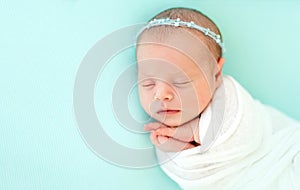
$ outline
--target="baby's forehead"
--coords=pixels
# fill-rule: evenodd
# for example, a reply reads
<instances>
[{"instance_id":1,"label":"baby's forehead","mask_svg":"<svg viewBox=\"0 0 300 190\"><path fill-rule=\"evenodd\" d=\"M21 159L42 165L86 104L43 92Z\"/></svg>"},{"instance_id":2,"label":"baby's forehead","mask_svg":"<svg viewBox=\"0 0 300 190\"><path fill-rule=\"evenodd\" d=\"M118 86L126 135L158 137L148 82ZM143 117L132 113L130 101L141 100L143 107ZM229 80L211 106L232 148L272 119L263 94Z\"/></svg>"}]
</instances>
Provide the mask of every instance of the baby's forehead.
<instances>
[{"instance_id":1,"label":"baby's forehead","mask_svg":"<svg viewBox=\"0 0 300 190\"><path fill-rule=\"evenodd\" d=\"M195 49L189 50L189 53L187 50L183 51L168 45L162 44L145 44L141 45L137 55L138 71L139 74L145 74L141 77L147 77L146 75L163 78L164 77L177 77L184 78L184 76L188 76L188 78L194 78L200 74L211 73L211 72L216 64L211 54L204 54L197 56L197 52L190 52Z\"/></svg>"},{"instance_id":2,"label":"baby's forehead","mask_svg":"<svg viewBox=\"0 0 300 190\"><path fill-rule=\"evenodd\" d=\"M163 77L172 78L188 78L191 76L195 76L201 73L202 69L196 67L198 66L194 65L179 65L164 61L158 60L160 61L152 61L154 62L149 61L144 63L139 63L138 73L141 77L145 78L158 77L165 78Z\"/></svg>"}]
</instances>

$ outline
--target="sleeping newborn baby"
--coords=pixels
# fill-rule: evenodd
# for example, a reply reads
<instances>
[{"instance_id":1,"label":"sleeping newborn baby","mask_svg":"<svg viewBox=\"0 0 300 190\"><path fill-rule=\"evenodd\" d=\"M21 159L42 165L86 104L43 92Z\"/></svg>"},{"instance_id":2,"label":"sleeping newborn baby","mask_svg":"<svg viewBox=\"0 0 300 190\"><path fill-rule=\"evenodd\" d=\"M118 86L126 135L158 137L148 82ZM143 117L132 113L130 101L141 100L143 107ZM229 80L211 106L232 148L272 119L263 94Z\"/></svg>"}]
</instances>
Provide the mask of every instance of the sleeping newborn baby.
<instances>
[{"instance_id":1,"label":"sleeping newborn baby","mask_svg":"<svg viewBox=\"0 0 300 190\"><path fill-rule=\"evenodd\" d=\"M158 159L161 160L163 170L184 189L231 189L300 189L300 123L282 114L282 113L255 100L251 96L236 80L229 76L222 76L222 68L225 61L222 55L224 47L219 29L209 18L196 10L184 8L173 8L161 12L151 20L140 34L137 43L136 54L138 70L139 94L141 105L148 114L157 121L146 125L145 129L151 132L150 137L157 150Z\"/></svg>"}]
</instances>

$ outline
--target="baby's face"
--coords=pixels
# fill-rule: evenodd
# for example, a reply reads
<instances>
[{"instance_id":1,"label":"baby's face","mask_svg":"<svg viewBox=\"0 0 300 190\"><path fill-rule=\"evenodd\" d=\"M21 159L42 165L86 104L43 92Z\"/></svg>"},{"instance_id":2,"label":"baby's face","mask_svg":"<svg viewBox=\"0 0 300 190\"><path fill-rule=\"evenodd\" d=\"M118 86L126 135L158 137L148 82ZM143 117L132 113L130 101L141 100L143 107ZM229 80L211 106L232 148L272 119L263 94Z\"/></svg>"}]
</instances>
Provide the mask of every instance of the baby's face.
<instances>
[{"instance_id":1,"label":"baby's face","mask_svg":"<svg viewBox=\"0 0 300 190\"><path fill-rule=\"evenodd\" d=\"M139 45L137 50L139 93L140 101L145 111L153 118L169 126L178 126L191 120L198 116L210 102L214 91L216 87L215 79L214 75L216 62L208 51L201 43L185 39L184 36L180 36L171 42L155 43L144 45Z\"/></svg>"}]
</instances>

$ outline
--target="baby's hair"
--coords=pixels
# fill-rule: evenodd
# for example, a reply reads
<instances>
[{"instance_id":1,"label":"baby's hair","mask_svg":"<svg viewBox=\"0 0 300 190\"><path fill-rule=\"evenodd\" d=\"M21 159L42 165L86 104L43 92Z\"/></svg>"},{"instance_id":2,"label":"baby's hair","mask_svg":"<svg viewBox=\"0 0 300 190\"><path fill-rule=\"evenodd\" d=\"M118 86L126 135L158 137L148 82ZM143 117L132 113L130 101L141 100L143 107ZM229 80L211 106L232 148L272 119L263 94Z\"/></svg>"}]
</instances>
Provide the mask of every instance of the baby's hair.
<instances>
[{"instance_id":1,"label":"baby's hair","mask_svg":"<svg viewBox=\"0 0 300 190\"><path fill-rule=\"evenodd\" d=\"M175 19L180 18L180 20L184 21L189 22L193 21L195 24L200 26L204 28L210 28L208 29L216 34L220 35L222 41L222 37L220 31L214 22L204 14L197 10L189 8L183 8L179 7L177 8L171 8L163 11L158 14L151 19L150 20L166 18ZM222 48L211 38L207 36L202 32L195 30L197 29L183 28L183 30L188 30L194 34L198 37L206 44L208 48L212 53L216 60L218 61L219 58L222 57ZM157 34L156 37L160 37L160 40L163 40L164 38L175 30L182 30L182 28L176 28L168 26L160 26L158 27L153 27L147 30L144 30L139 37L138 42L143 36L143 34L145 34L149 32Z\"/></svg>"}]
</instances>

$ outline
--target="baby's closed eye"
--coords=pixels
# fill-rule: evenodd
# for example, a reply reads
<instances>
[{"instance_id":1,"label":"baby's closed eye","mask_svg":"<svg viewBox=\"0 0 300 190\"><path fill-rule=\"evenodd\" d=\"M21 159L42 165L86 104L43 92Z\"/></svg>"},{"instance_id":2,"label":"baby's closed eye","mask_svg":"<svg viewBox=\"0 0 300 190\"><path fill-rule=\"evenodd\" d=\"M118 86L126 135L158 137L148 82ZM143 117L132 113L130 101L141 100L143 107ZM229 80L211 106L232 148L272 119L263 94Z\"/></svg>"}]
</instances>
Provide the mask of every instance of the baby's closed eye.
<instances>
[{"instance_id":1,"label":"baby's closed eye","mask_svg":"<svg viewBox=\"0 0 300 190\"><path fill-rule=\"evenodd\" d=\"M142 87L149 88L154 86L155 84L155 82L151 80L146 80L140 83L140 84Z\"/></svg>"},{"instance_id":2,"label":"baby's closed eye","mask_svg":"<svg viewBox=\"0 0 300 190\"><path fill-rule=\"evenodd\" d=\"M179 87L184 87L192 83L192 80L185 80L181 81L174 81L173 84L174 86Z\"/></svg>"}]
</instances>

